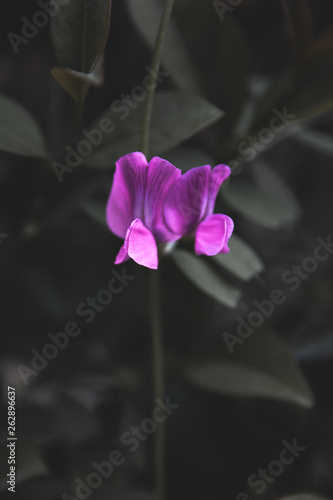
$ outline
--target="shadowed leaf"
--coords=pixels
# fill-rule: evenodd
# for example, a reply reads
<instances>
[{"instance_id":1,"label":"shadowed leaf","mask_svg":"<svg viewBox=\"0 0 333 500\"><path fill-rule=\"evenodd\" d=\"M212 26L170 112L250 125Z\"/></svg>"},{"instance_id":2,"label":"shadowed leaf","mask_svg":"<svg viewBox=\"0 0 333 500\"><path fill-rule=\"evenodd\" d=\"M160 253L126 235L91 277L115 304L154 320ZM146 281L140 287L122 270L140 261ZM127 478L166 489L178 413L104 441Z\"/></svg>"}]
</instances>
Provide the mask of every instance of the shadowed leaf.
<instances>
[{"instance_id":1,"label":"shadowed leaf","mask_svg":"<svg viewBox=\"0 0 333 500\"><path fill-rule=\"evenodd\" d=\"M59 9L59 13L51 18L51 38L54 50L59 66L80 72L89 74L94 68L96 64L96 58L102 55L104 50L108 35L109 29L111 6L111 0L71 0L60 6L56 0L51 0L51 6L57 4Z\"/></svg>"},{"instance_id":2,"label":"shadowed leaf","mask_svg":"<svg viewBox=\"0 0 333 500\"><path fill-rule=\"evenodd\" d=\"M224 280L200 258L184 250L176 250L171 255L173 259L179 268L190 281L199 289L222 304L230 308L236 307L241 294L239 290Z\"/></svg>"},{"instance_id":3,"label":"shadowed leaf","mask_svg":"<svg viewBox=\"0 0 333 500\"><path fill-rule=\"evenodd\" d=\"M162 62L164 66L170 73L171 77L180 89L197 92L200 93L200 88L197 82L198 76L195 68L190 61L180 33L172 20L169 21L165 44L162 56ZM136 0L127 0L129 11L134 23L141 34L150 47L153 48L155 44L159 25L162 17L164 5L162 1L158 0L147 0L143 3Z\"/></svg>"},{"instance_id":4,"label":"shadowed leaf","mask_svg":"<svg viewBox=\"0 0 333 500\"><path fill-rule=\"evenodd\" d=\"M151 156L157 155L170 150L196 134L205 128L211 125L224 116L223 112L212 104L200 97L181 91L163 91L156 94L152 118L150 145ZM106 110L88 129L99 128L101 120L107 118L111 120L113 125L113 131L105 135L102 143L84 162L86 166L92 166L98 168L111 168L120 157L132 151L138 151L143 112L143 107L139 106L135 109L130 110L127 105L122 104L122 109L117 102L117 111Z\"/></svg>"},{"instance_id":5,"label":"shadowed leaf","mask_svg":"<svg viewBox=\"0 0 333 500\"><path fill-rule=\"evenodd\" d=\"M254 181L248 181L238 180L233 181L223 193L224 200L233 208L250 220L265 227L275 229L281 228L289 223L295 222L300 217L300 207L288 187L284 182L281 177L266 164L257 162L253 165Z\"/></svg>"},{"instance_id":6,"label":"shadowed leaf","mask_svg":"<svg viewBox=\"0 0 333 500\"><path fill-rule=\"evenodd\" d=\"M297 364L290 348L281 338L264 328L254 330L251 326L248 326L247 338L238 336L238 342L233 337L236 333L224 332L223 337L213 343L207 354L203 352L193 357L189 362L185 370L186 378L193 383L204 389L226 395L241 397L259 397L294 403L310 409L314 404L314 398Z\"/></svg>"},{"instance_id":7,"label":"shadowed leaf","mask_svg":"<svg viewBox=\"0 0 333 500\"><path fill-rule=\"evenodd\" d=\"M43 137L39 127L33 116L18 103L4 95L0 95L0 148L1 150L20 155L48 159L49 157Z\"/></svg>"},{"instance_id":8,"label":"shadowed leaf","mask_svg":"<svg viewBox=\"0 0 333 500\"><path fill-rule=\"evenodd\" d=\"M218 264L237 276L239 278L246 281L251 279L265 268L262 261L251 247L234 234L229 241L228 245L231 251L227 254L219 254L213 257L213 258Z\"/></svg>"}]
</instances>

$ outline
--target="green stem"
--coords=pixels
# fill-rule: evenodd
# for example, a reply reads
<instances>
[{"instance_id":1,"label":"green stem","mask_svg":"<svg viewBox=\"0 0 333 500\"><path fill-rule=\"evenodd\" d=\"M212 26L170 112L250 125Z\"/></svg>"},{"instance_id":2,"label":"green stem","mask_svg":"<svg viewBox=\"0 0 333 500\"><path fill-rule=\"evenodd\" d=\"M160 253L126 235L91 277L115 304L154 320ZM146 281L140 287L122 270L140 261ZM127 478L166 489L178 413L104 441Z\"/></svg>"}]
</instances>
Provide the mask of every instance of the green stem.
<instances>
[{"instance_id":1,"label":"green stem","mask_svg":"<svg viewBox=\"0 0 333 500\"><path fill-rule=\"evenodd\" d=\"M147 97L145 103L144 115L141 138L141 150L146 156L148 155L149 137L150 127L153 105L156 84L160 67L162 53L168 24L173 6L175 0L166 0L166 6L161 21L156 41L151 63L151 67L153 75L153 83L150 90L148 90Z\"/></svg>"},{"instance_id":2,"label":"green stem","mask_svg":"<svg viewBox=\"0 0 333 500\"><path fill-rule=\"evenodd\" d=\"M153 359L154 394L154 402L157 399L164 401L163 364L163 353L162 334L161 315L160 296L159 271L150 271L150 307L151 315L152 337ZM154 462L155 476L156 500L163 500L165 491L165 479L164 458L165 436L164 423L158 423L155 435L155 464Z\"/></svg>"},{"instance_id":3,"label":"green stem","mask_svg":"<svg viewBox=\"0 0 333 500\"><path fill-rule=\"evenodd\" d=\"M152 334L152 344L154 388L154 400L158 399L163 401L164 397L163 364L162 332L161 317L159 271L150 271L150 307ZM170 17L175 0L166 0L166 4L159 28L154 50L151 63L151 67L153 75L153 83L148 91L145 105L142 128L141 139L141 151L148 157L150 129L154 98L158 75L160 69L161 59L167 28ZM159 423L156 430L155 437L155 445L154 466L155 478L156 500L164 500L165 486L164 449L165 444L164 427L164 423Z\"/></svg>"}]
</instances>

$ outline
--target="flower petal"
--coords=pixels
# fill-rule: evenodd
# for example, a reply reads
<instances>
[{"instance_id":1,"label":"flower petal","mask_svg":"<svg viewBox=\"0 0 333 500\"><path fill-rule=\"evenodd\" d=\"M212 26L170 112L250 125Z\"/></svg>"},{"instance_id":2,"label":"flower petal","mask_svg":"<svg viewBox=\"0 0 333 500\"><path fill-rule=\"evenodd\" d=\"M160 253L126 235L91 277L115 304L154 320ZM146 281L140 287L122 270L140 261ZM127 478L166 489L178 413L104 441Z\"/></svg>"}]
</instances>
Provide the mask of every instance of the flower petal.
<instances>
[{"instance_id":1,"label":"flower petal","mask_svg":"<svg viewBox=\"0 0 333 500\"><path fill-rule=\"evenodd\" d=\"M195 252L198 256L203 254L210 256L215 255L221 252L225 253L229 251L227 243L232 233L234 225L232 219L225 215L221 214L216 214L209 216L198 225L195 235Z\"/></svg>"},{"instance_id":2,"label":"flower petal","mask_svg":"<svg viewBox=\"0 0 333 500\"><path fill-rule=\"evenodd\" d=\"M117 235L124 238L127 230L134 218L143 218L143 212L145 191L148 167L148 163L144 155L138 152L134 152L124 156L116 162L116 169L110 196L107 205L107 222L112 232Z\"/></svg>"},{"instance_id":3,"label":"flower petal","mask_svg":"<svg viewBox=\"0 0 333 500\"><path fill-rule=\"evenodd\" d=\"M210 168L209 164L204 166L193 168L184 174L174 183L167 196L164 209L164 216L166 224L175 234L182 235L188 234L192 232L203 217L206 210L208 195Z\"/></svg>"},{"instance_id":4,"label":"flower petal","mask_svg":"<svg viewBox=\"0 0 333 500\"><path fill-rule=\"evenodd\" d=\"M152 269L158 269L158 254L156 242L154 237L150 230L146 228L142 221L139 219L135 219L131 224L127 232L124 244L124 250L133 260L139 264Z\"/></svg>"},{"instance_id":5,"label":"flower petal","mask_svg":"<svg viewBox=\"0 0 333 500\"><path fill-rule=\"evenodd\" d=\"M125 247L125 245L123 245L120 250L116 257L114 264L121 264L125 262L129 259L129 256Z\"/></svg>"},{"instance_id":6,"label":"flower petal","mask_svg":"<svg viewBox=\"0 0 333 500\"><path fill-rule=\"evenodd\" d=\"M214 209L215 203L217 195L222 183L230 176L231 170L227 165L221 164L212 169L209 180L208 197L207 205L205 215L208 216L214 213Z\"/></svg>"},{"instance_id":7,"label":"flower petal","mask_svg":"<svg viewBox=\"0 0 333 500\"><path fill-rule=\"evenodd\" d=\"M228 242L233 232L234 228L234 224L233 220L229 217L228 216L224 216L226 219L226 226L227 224L226 233L226 237L224 246L221 251L220 253L228 253L230 250L228 246Z\"/></svg>"},{"instance_id":8,"label":"flower petal","mask_svg":"<svg viewBox=\"0 0 333 500\"><path fill-rule=\"evenodd\" d=\"M144 225L153 232L158 242L167 242L175 239L175 236L167 228L164 221L163 210L166 197L171 187L174 183L181 175L181 171L167 161L158 157L153 157L149 163L148 170L146 192L144 210Z\"/></svg>"}]
</instances>

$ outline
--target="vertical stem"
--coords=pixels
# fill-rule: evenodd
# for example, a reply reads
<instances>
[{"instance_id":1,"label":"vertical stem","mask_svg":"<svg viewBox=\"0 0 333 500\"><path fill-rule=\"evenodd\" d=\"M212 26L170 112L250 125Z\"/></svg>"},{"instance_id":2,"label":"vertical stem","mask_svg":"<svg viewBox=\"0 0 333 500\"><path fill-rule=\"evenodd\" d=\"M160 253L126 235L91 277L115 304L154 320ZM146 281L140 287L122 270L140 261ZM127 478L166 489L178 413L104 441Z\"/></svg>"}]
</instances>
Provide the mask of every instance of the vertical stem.
<instances>
[{"instance_id":1,"label":"vertical stem","mask_svg":"<svg viewBox=\"0 0 333 500\"><path fill-rule=\"evenodd\" d=\"M154 389L154 401L158 399L163 401L164 397L163 370L163 357L162 334L161 315L160 296L159 271L150 271L150 307L151 315L152 337L153 365ZM155 461L154 465L155 475L156 500L164 500L165 484L164 453L165 434L164 423L158 423L155 435Z\"/></svg>"},{"instance_id":2,"label":"vertical stem","mask_svg":"<svg viewBox=\"0 0 333 500\"><path fill-rule=\"evenodd\" d=\"M150 271L150 308L152 335L153 370L154 384L154 401L157 399L164 400L163 363L162 330L161 319L160 294L159 275L159 271ZM148 157L150 128L154 97L160 65L161 57L165 39L168 23L175 0L166 0L166 4L159 28L152 59L151 63L151 67L153 75L153 83L148 91L145 105L141 136L141 151ZM155 435L154 466L155 478L156 500L164 500L165 488L164 445L165 445L164 427L164 423L158 423Z\"/></svg>"},{"instance_id":3,"label":"vertical stem","mask_svg":"<svg viewBox=\"0 0 333 500\"><path fill-rule=\"evenodd\" d=\"M151 67L153 75L153 83L150 90L148 90L147 97L145 103L144 115L141 138L141 150L146 156L148 155L149 137L151 118L156 84L160 67L161 57L168 23L175 0L166 0L166 6L161 21L156 41L151 63Z\"/></svg>"}]
</instances>

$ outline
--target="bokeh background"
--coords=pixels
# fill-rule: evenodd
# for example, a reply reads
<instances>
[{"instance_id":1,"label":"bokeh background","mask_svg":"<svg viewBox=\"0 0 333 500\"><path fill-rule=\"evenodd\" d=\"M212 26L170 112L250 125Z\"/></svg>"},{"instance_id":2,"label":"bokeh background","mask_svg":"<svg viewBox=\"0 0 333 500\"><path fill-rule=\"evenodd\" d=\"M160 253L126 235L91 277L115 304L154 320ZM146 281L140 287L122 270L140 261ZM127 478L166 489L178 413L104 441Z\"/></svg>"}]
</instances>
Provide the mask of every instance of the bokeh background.
<instances>
[{"instance_id":1,"label":"bokeh background","mask_svg":"<svg viewBox=\"0 0 333 500\"><path fill-rule=\"evenodd\" d=\"M172 21L179 45L167 43L162 70L169 73L156 90L199 95L226 114L209 126L198 127L195 100L193 104L193 130L204 129L160 153L183 170L206 163L228 163L237 167L217 204L217 210L234 217L236 235L249 245L226 263L201 259L224 284L242 292L236 308L203 292L194 266L187 277L171 257L164 260L161 266L166 392L172 402L181 405L167 421L167 498L199 500L235 499L243 491L246 498L277 499L300 492L312 492L310 499L333 498L332 309L333 256L323 262L293 291L282 280L283 274L314 254L318 237L326 241L332 231L333 91L333 11L330 0L311 1L243 0L237 6L208 0L176 0ZM77 306L107 286L121 241L109 232L104 219L104 208L111 185L115 160L134 144L128 138L142 103L123 121L124 127L97 160L89 158L59 183L51 166L41 160L0 152L1 387L1 498L11 498L3 481L7 471L5 441L8 384L16 388L19 469L16 499L55 500L65 493L75 496L75 478L87 478L93 461L103 461L113 449L121 449L127 460L91 496L94 500L152 498L153 470L153 435L143 442L133 454L119 442L122 433L152 414L151 334L149 320L149 271L129 261L125 271L134 278L88 325L77 313ZM47 25L15 54L6 35L10 32L21 34L23 15L30 20L41 7L33 0L1 5L0 91L26 108L38 122L55 159L59 160L74 112L74 104L49 73L56 64ZM111 29L105 51L105 85L89 92L81 129L90 130L96 117L143 81L151 58L151 42L159 20L149 0L112 0ZM276 287L284 291L286 298L251 336L230 354L223 333L236 334L239 316L246 319L254 308L253 301L265 301ZM31 367L32 348L41 353L48 341L48 334L62 332L69 321L77 321L82 331L37 374L31 374L25 384L17 366ZM286 442L295 440L307 449L259 494L247 481L249 476L277 459ZM297 117L264 146L260 141L252 160L238 146L268 125L275 110L285 109ZM163 108L156 121L169 120L170 111ZM193 252L191 244L183 244L185 250Z\"/></svg>"}]
</instances>

